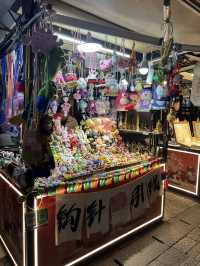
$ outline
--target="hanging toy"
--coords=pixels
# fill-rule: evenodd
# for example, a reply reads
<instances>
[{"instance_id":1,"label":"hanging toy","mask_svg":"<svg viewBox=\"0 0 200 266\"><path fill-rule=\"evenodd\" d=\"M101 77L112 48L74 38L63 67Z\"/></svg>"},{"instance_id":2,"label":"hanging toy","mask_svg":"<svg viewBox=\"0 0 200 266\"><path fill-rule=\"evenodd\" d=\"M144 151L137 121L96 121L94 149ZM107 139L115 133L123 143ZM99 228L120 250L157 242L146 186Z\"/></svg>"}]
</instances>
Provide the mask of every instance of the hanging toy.
<instances>
[{"instance_id":1,"label":"hanging toy","mask_svg":"<svg viewBox=\"0 0 200 266\"><path fill-rule=\"evenodd\" d=\"M141 91L140 96L140 100L138 108L139 111L141 111L145 112L150 110L151 109L152 95L151 89L145 88Z\"/></svg>"},{"instance_id":2,"label":"hanging toy","mask_svg":"<svg viewBox=\"0 0 200 266\"><path fill-rule=\"evenodd\" d=\"M58 103L56 99L52 100L49 104L49 107L52 112L53 115L56 114L58 107Z\"/></svg>"},{"instance_id":3,"label":"hanging toy","mask_svg":"<svg viewBox=\"0 0 200 266\"><path fill-rule=\"evenodd\" d=\"M131 91L129 92L134 92L135 90L135 88L133 78L131 78L130 86L129 90Z\"/></svg>"},{"instance_id":4,"label":"hanging toy","mask_svg":"<svg viewBox=\"0 0 200 266\"><path fill-rule=\"evenodd\" d=\"M71 107L71 105L68 101L68 97L63 97L64 102L61 106L62 110L64 114L64 117L67 117L70 109Z\"/></svg>"},{"instance_id":5,"label":"hanging toy","mask_svg":"<svg viewBox=\"0 0 200 266\"><path fill-rule=\"evenodd\" d=\"M87 78L87 82L90 83L96 84L97 80L97 74L98 74L95 69L90 69L89 72L89 74Z\"/></svg>"},{"instance_id":6,"label":"hanging toy","mask_svg":"<svg viewBox=\"0 0 200 266\"><path fill-rule=\"evenodd\" d=\"M90 101L89 106L89 110L88 111L91 116L94 116L96 112L96 102L94 101Z\"/></svg>"},{"instance_id":7,"label":"hanging toy","mask_svg":"<svg viewBox=\"0 0 200 266\"><path fill-rule=\"evenodd\" d=\"M131 75L135 74L136 70L137 63L136 56L135 45L135 41L133 44L130 58L128 68L129 75Z\"/></svg>"},{"instance_id":8,"label":"hanging toy","mask_svg":"<svg viewBox=\"0 0 200 266\"><path fill-rule=\"evenodd\" d=\"M111 88L109 89L113 92L116 92L117 94L118 90L118 83L114 76L110 75L112 74L107 74L109 75L106 75L105 80L105 86L109 88Z\"/></svg>"},{"instance_id":9,"label":"hanging toy","mask_svg":"<svg viewBox=\"0 0 200 266\"><path fill-rule=\"evenodd\" d=\"M133 92L129 93L129 97L130 103L131 104L133 105L133 109L137 109L140 102L140 94L135 91L136 92Z\"/></svg>"},{"instance_id":10,"label":"hanging toy","mask_svg":"<svg viewBox=\"0 0 200 266\"><path fill-rule=\"evenodd\" d=\"M164 100L166 95L166 92L163 86L159 85L155 85L153 88L152 107L153 110L158 110L165 109L166 105L166 101Z\"/></svg>"},{"instance_id":11,"label":"hanging toy","mask_svg":"<svg viewBox=\"0 0 200 266\"><path fill-rule=\"evenodd\" d=\"M169 90L168 92L168 96L175 96L179 94L179 87L181 79L181 77L179 73L179 68L180 68L178 64L176 64L173 69L171 73L169 74L168 79L168 86Z\"/></svg>"},{"instance_id":12,"label":"hanging toy","mask_svg":"<svg viewBox=\"0 0 200 266\"><path fill-rule=\"evenodd\" d=\"M89 83L88 95L88 99L91 101L95 100L94 99L94 84L93 83Z\"/></svg>"},{"instance_id":13,"label":"hanging toy","mask_svg":"<svg viewBox=\"0 0 200 266\"><path fill-rule=\"evenodd\" d=\"M81 94L79 90L73 95L73 97L76 101L78 103L81 99Z\"/></svg>"},{"instance_id":14,"label":"hanging toy","mask_svg":"<svg viewBox=\"0 0 200 266\"><path fill-rule=\"evenodd\" d=\"M65 85L65 81L62 71L58 71L54 78L54 82L59 85Z\"/></svg>"},{"instance_id":15,"label":"hanging toy","mask_svg":"<svg viewBox=\"0 0 200 266\"><path fill-rule=\"evenodd\" d=\"M49 55L48 54L52 49L56 48L59 44L57 41L57 36L52 34L52 32L50 31L46 31L43 29L38 29L34 31L33 32L31 36L26 36L24 40L24 44L27 45L31 45L32 49L33 52L36 53L40 52L45 55Z\"/></svg>"},{"instance_id":16,"label":"hanging toy","mask_svg":"<svg viewBox=\"0 0 200 266\"><path fill-rule=\"evenodd\" d=\"M120 92L117 97L116 100L116 104L115 102L116 106L116 110L119 111L126 111L126 107L130 102L128 98L128 94L125 92Z\"/></svg>"},{"instance_id":17,"label":"hanging toy","mask_svg":"<svg viewBox=\"0 0 200 266\"><path fill-rule=\"evenodd\" d=\"M128 87L128 82L123 75L122 76L119 83L119 90L123 91L127 91Z\"/></svg>"},{"instance_id":18,"label":"hanging toy","mask_svg":"<svg viewBox=\"0 0 200 266\"><path fill-rule=\"evenodd\" d=\"M163 39L161 51L161 62L162 66L164 66L166 65L171 51L173 47L173 26L171 20L171 11L170 0L164 0L163 11L163 18L164 22L163 29Z\"/></svg>"},{"instance_id":19,"label":"hanging toy","mask_svg":"<svg viewBox=\"0 0 200 266\"><path fill-rule=\"evenodd\" d=\"M87 83L85 79L81 77L80 77L77 82L77 89L83 89L87 88Z\"/></svg>"},{"instance_id":20,"label":"hanging toy","mask_svg":"<svg viewBox=\"0 0 200 266\"><path fill-rule=\"evenodd\" d=\"M86 101L82 99L83 100L80 100L79 104L79 108L83 117L84 121L86 118L86 111L87 105L88 105Z\"/></svg>"},{"instance_id":21,"label":"hanging toy","mask_svg":"<svg viewBox=\"0 0 200 266\"><path fill-rule=\"evenodd\" d=\"M112 66L112 58L108 58L110 59L106 59L100 60L100 66L99 64L100 70L105 72L110 70Z\"/></svg>"},{"instance_id":22,"label":"hanging toy","mask_svg":"<svg viewBox=\"0 0 200 266\"><path fill-rule=\"evenodd\" d=\"M117 55L115 51L114 50L112 57L112 72L115 73L117 72Z\"/></svg>"},{"instance_id":23,"label":"hanging toy","mask_svg":"<svg viewBox=\"0 0 200 266\"><path fill-rule=\"evenodd\" d=\"M105 80L104 73L101 71L98 77L98 81L96 82L99 83L95 85L96 88L103 87L105 87Z\"/></svg>"},{"instance_id":24,"label":"hanging toy","mask_svg":"<svg viewBox=\"0 0 200 266\"><path fill-rule=\"evenodd\" d=\"M64 76L64 77L66 84L67 88L72 89L78 88L77 87L77 78L75 74L73 73L69 73Z\"/></svg>"},{"instance_id":25,"label":"hanging toy","mask_svg":"<svg viewBox=\"0 0 200 266\"><path fill-rule=\"evenodd\" d=\"M136 78L135 81L135 91L139 92L142 91L143 87L143 82L141 78Z\"/></svg>"},{"instance_id":26,"label":"hanging toy","mask_svg":"<svg viewBox=\"0 0 200 266\"><path fill-rule=\"evenodd\" d=\"M154 69L152 64L150 61L149 65L149 69L146 81L147 84L152 84L153 83Z\"/></svg>"}]
</instances>

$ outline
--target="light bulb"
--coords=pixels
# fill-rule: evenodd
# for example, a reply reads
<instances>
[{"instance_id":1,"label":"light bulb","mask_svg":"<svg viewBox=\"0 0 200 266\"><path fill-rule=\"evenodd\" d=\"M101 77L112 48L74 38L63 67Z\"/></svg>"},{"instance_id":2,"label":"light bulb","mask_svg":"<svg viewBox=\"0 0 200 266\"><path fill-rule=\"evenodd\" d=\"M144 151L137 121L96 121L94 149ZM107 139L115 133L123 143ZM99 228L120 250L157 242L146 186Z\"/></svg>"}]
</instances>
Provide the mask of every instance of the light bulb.
<instances>
[{"instance_id":1,"label":"light bulb","mask_svg":"<svg viewBox=\"0 0 200 266\"><path fill-rule=\"evenodd\" d=\"M149 69L146 67L143 67L139 68L139 71L141 75L146 75L148 73Z\"/></svg>"},{"instance_id":2,"label":"light bulb","mask_svg":"<svg viewBox=\"0 0 200 266\"><path fill-rule=\"evenodd\" d=\"M98 43L81 43L83 44L79 44L77 47L77 48L79 52L88 53L93 53L101 50L102 49L102 45Z\"/></svg>"}]
</instances>

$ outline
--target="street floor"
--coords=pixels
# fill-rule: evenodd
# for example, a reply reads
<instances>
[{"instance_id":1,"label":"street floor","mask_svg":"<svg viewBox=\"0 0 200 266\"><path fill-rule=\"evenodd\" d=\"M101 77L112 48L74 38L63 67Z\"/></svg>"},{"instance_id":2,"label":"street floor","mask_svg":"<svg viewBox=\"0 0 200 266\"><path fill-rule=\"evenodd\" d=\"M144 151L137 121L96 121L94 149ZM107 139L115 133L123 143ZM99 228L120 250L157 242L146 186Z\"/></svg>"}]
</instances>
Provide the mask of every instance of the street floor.
<instances>
[{"instance_id":1,"label":"street floor","mask_svg":"<svg viewBox=\"0 0 200 266\"><path fill-rule=\"evenodd\" d=\"M163 222L154 225L142 232L132 236L102 253L81 264L81 266L147 266L145 265L154 266L200 266L200 200L185 196L175 192L168 191L166 194L165 211L165 217ZM11 266L9 259L2 247L0 245L0 266Z\"/></svg>"}]
</instances>

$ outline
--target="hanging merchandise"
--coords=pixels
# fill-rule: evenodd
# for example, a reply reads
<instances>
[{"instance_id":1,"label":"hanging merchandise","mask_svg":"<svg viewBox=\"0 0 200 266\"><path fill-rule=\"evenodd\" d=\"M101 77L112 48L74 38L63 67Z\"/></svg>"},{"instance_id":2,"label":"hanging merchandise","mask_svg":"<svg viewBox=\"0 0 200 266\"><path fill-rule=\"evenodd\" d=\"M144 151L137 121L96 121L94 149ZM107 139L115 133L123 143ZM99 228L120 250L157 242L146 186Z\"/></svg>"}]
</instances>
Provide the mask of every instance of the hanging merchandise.
<instances>
[{"instance_id":1,"label":"hanging merchandise","mask_svg":"<svg viewBox=\"0 0 200 266\"><path fill-rule=\"evenodd\" d=\"M151 105L153 110L158 110L165 109L166 107L166 103L165 99L166 95L166 91L163 86L159 85L155 85L157 84L153 85L152 103L152 105Z\"/></svg>"},{"instance_id":2,"label":"hanging merchandise","mask_svg":"<svg viewBox=\"0 0 200 266\"><path fill-rule=\"evenodd\" d=\"M114 51L112 57L112 72L114 75L117 71L117 56L116 51Z\"/></svg>"},{"instance_id":3,"label":"hanging merchandise","mask_svg":"<svg viewBox=\"0 0 200 266\"><path fill-rule=\"evenodd\" d=\"M191 98L191 102L192 102L194 106L198 106L199 108L200 104L200 64L196 64L194 68L194 74L192 83Z\"/></svg>"},{"instance_id":4,"label":"hanging merchandise","mask_svg":"<svg viewBox=\"0 0 200 266\"><path fill-rule=\"evenodd\" d=\"M105 72L111 70L112 66L112 58L108 58L110 59L106 59L100 60L100 66L99 64L100 70Z\"/></svg>"},{"instance_id":5,"label":"hanging merchandise","mask_svg":"<svg viewBox=\"0 0 200 266\"><path fill-rule=\"evenodd\" d=\"M181 77L179 71L180 67L177 63L173 68L171 72L169 73L168 78L168 96L177 96L179 94L179 90L181 79Z\"/></svg>"},{"instance_id":6,"label":"hanging merchandise","mask_svg":"<svg viewBox=\"0 0 200 266\"><path fill-rule=\"evenodd\" d=\"M114 75L110 74L107 74L105 77L105 85L106 89L107 89L105 93L108 95L112 95L114 96L118 94L118 92L119 86L117 81Z\"/></svg>"},{"instance_id":7,"label":"hanging merchandise","mask_svg":"<svg viewBox=\"0 0 200 266\"><path fill-rule=\"evenodd\" d=\"M161 68L159 67L154 70L153 81L154 82L158 84L161 84L165 79L164 70Z\"/></svg>"},{"instance_id":8,"label":"hanging merchandise","mask_svg":"<svg viewBox=\"0 0 200 266\"><path fill-rule=\"evenodd\" d=\"M148 88L144 88L140 93L140 99L137 109L139 111L146 112L150 111L151 107L152 97L152 90Z\"/></svg>"},{"instance_id":9,"label":"hanging merchandise","mask_svg":"<svg viewBox=\"0 0 200 266\"><path fill-rule=\"evenodd\" d=\"M0 125L4 123L6 119L6 58L7 57L3 56L0 62L1 64L1 69L0 74L1 72L0 87Z\"/></svg>"},{"instance_id":10,"label":"hanging merchandise","mask_svg":"<svg viewBox=\"0 0 200 266\"><path fill-rule=\"evenodd\" d=\"M137 63L136 56L135 45L135 41L132 46L132 49L129 62L128 69L129 75L133 76L136 72Z\"/></svg>"},{"instance_id":11,"label":"hanging merchandise","mask_svg":"<svg viewBox=\"0 0 200 266\"><path fill-rule=\"evenodd\" d=\"M149 67L148 74L146 79L146 83L148 84L152 84L153 82L154 73L154 69L152 61L152 52L151 55L151 59L149 63L148 62Z\"/></svg>"},{"instance_id":12,"label":"hanging merchandise","mask_svg":"<svg viewBox=\"0 0 200 266\"><path fill-rule=\"evenodd\" d=\"M143 87L143 82L141 78L136 78L135 81L135 91L139 92L142 91Z\"/></svg>"},{"instance_id":13,"label":"hanging merchandise","mask_svg":"<svg viewBox=\"0 0 200 266\"><path fill-rule=\"evenodd\" d=\"M123 74L122 76L121 74L121 78L119 84L119 90L122 91L127 91L128 87L128 82Z\"/></svg>"},{"instance_id":14,"label":"hanging merchandise","mask_svg":"<svg viewBox=\"0 0 200 266\"><path fill-rule=\"evenodd\" d=\"M171 20L171 6L170 0L164 0L163 11L163 18L164 22L163 29L163 38L161 52L161 62L162 66L165 66L167 64L169 56L172 50L173 44L173 26Z\"/></svg>"}]
</instances>

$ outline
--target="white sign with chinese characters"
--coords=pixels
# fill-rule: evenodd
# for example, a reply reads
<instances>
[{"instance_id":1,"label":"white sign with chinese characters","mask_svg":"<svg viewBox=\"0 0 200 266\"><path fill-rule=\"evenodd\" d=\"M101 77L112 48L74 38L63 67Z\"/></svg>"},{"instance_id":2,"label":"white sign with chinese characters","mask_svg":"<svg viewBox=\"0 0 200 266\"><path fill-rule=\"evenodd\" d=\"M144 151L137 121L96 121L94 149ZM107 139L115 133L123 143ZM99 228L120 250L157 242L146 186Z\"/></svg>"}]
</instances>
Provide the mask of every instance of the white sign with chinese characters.
<instances>
[{"instance_id":1,"label":"white sign with chinese characters","mask_svg":"<svg viewBox=\"0 0 200 266\"><path fill-rule=\"evenodd\" d=\"M117 226L122 226L135 220L143 215L144 215L146 209L156 200L160 193L161 187L161 182L160 169L151 172L134 181L130 181L129 183L113 188L108 189L97 192L79 193L60 195L56 196L56 220L55 224L56 226L55 230L56 236L56 245L60 245L61 243L76 240L82 240L84 232L86 232L87 239L90 239L91 235L99 233L106 234L112 229Z\"/></svg>"}]
</instances>

